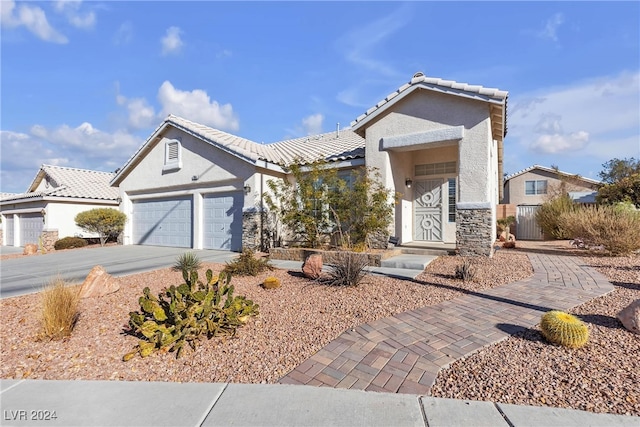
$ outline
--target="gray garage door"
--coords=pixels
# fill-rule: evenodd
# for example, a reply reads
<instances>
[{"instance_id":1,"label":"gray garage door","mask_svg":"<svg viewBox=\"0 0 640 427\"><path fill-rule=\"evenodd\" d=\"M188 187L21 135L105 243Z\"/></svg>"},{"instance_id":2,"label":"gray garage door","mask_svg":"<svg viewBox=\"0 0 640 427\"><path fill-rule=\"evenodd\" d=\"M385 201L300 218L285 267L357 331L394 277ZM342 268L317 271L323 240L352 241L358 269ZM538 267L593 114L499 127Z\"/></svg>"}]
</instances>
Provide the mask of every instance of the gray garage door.
<instances>
[{"instance_id":1,"label":"gray garage door","mask_svg":"<svg viewBox=\"0 0 640 427\"><path fill-rule=\"evenodd\" d=\"M20 214L20 229L21 237L20 241L21 245L32 244L38 244L44 225L43 214L37 213Z\"/></svg>"},{"instance_id":2,"label":"gray garage door","mask_svg":"<svg viewBox=\"0 0 640 427\"><path fill-rule=\"evenodd\" d=\"M134 244L160 246L192 248L192 224L193 220L192 209L192 201L191 197L176 198L138 201L133 201L133 213L132 223Z\"/></svg>"},{"instance_id":3,"label":"gray garage door","mask_svg":"<svg viewBox=\"0 0 640 427\"><path fill-rule=\"evenodd\" d=\"M242 193L238 192L228 193L205 196L203 203L204 218L203 245L204 249L215 249L237 251L241 250L242 242Z\"/></svg>"},{"instance_id":4,"label":"gray garage door","mask_svg":"<svg viewBox=\"0 0 640 427\"><path fill-rule=\"evenodd\" d=\"M543 236L542 231L536 220L536 213L539 207L538 205L525 205L521 206L517 206L516 213L516 223L517 231L516 235L518 240L543 240Z\"/></svg>"},{"instance_id":5,"label":"gray garage door","mask_svg":"<svg viewBox=\"0 0 640 427\"><path fill-rule=\"evenodd\" d=\"M3 230L4 234L4 245L13 246L14 244L14 215L7 215L5 225Z\"/></svg>"}]
</instances>

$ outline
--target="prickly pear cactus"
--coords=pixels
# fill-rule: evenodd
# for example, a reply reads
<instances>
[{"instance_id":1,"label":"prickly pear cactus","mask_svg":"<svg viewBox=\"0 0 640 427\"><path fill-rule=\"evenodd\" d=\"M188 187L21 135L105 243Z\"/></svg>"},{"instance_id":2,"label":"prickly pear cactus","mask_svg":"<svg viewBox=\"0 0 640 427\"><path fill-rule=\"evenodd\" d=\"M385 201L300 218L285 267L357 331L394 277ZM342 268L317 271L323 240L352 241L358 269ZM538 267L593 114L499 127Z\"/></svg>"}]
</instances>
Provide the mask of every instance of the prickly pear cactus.
<instances>
[{"instance_id":1,"label":"prickly pear cactus","mask_svg":"<svg viewBox=\"0 0 640 427\"><path fill-rule=\"evenodd\" d=\"M147 286L143 291L143 295L139 299L140 310L130 313L129 325L132 331L139 339L137 346L130 352L123 356L123 361L128 361L138 354L144 358L158 351L176 352L177 359L183 354L186 342L194 351L201 337L210 337L235 334L237 328L245 324L250 317L258 315L259 306L243 296L233 296L234 287L230 285L230 275L214 275L210 269L206 273L206 283L200 282L196 271L183 272L184 283L178 286L171 286L163 291L156 297L151 294Z\"/></svg>"},{"instance_id":2,"label":"prickly pear cactus","mask_svg":"<svg viewBox=\"0 0 640 427\"><path fill-rule=\"evenodd\" d=\"M265 279L263 283L263 287L266 289L272 289L280 287L281 284L279 279L276 277L270 276Z\"/></svg>"},{"instance_id":3,"label":"prickly pear cactus","mask_svg":"<svg viewBox=\"0 0 640 427\"><path fill-rule=\"evenodd\" d=\"M589 331L586 325L577 317L561 311L554 310L546 313L542 316L540 325L542 334L547 340L553 343L572 348L579 348L583 346L587 343L589 335Z\"/></svg>"}]
</instances>

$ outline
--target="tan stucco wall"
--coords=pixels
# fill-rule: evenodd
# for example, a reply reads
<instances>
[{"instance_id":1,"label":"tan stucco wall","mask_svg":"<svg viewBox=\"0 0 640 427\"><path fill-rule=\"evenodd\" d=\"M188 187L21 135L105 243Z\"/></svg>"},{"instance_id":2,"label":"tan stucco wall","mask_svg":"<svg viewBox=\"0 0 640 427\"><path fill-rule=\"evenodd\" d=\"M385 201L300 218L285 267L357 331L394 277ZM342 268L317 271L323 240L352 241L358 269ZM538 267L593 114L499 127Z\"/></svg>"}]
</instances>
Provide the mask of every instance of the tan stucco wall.
<instances>
[{"instance_id":1,"label":"tan stucco wall","mask_svg":"<svg viewBox=\"0 0 640 427\"><path fill-rule=\"evenodd\" d=\"M475 204L486 207L495 211L498 190L497 161L497 143L492 140L488 105L484 102L425 90L420 90L399 101L386 113L368 125L366 133L367 166L378 168L387 187L404 194L395 211L395 233L403 242L413 240L413 194L406 191L405 178L419 179L413 175L416 164L456 161L458 167L457 196L458 203ZM446 129L460 126L465 127L462 140L443 142L446 146L434 148L422 148L416 151L406 151L409 147L405 147L400 151L383 151L381 142L385 137L406 135ZM451 242L455 241L455 225L445 223L444 236L445 241ZM447 194L446 178L443 185L443 197ZM443 220L446 220L446 209L443 213Z\"/></svg>"},{"instance_id":2,"label":"tan stucco wall","mask_svg":"<svg viewBox=\"0 0 640 427\"><path fill-rule=\"evenodd\" d=\"M541 204L550 199L552 195L556 193L562 182L555 173L550 172L538 169L534 169L523 174L512 178L505 184L505 190L504 203L516 205L536 205ZM526 195L525 190L525 182L533 180L547 180L547 194L535 195ZM575 180L569 180L566 185L567 191L593 191L597 190L597 185L583 181L575 182Z\"/></svg>"}]
</instances>

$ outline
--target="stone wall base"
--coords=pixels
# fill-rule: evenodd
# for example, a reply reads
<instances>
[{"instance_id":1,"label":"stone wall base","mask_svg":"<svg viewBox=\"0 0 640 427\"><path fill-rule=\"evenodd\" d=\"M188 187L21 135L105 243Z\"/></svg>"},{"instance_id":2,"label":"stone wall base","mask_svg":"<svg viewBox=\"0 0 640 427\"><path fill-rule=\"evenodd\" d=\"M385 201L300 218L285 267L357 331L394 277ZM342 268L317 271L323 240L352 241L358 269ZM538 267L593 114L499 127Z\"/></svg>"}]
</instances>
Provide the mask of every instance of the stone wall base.
<instances>
[{"instance_id":1,"label":"stone wall base","mask_svg":"<svg viewBox=\"0 0 640 427\"><path fill-rule=\"evenodd\" d=\"M59 238L58 229L52 229L50 230L43 230L41 236L42 248L47 251L53 251L55 243Z\"/></svg>"},{"instance_id":2,"label":"stone wall base","mask_svg":"<svg viewBox=\"0 0 640 427\"><path fill-rule=\"evenodd\" d=\"M494 236L491 209L482 209L478 208L470 209L462 209L458 208L456 211L456 244L459 254L463 256L484 256L491 257L493 253Z\"/></svg>"},{"instance_id":3,"label":"stone wall base","mask_svg":"<svg viewBox=\"0 0 640 427\"><path fill-rule=\"evenodd\" d=\"M262 250L261 214L256 210L243 212L243 220L242 227L243 225L242 238L242 249Z\"/></svg>"}]
</instances>

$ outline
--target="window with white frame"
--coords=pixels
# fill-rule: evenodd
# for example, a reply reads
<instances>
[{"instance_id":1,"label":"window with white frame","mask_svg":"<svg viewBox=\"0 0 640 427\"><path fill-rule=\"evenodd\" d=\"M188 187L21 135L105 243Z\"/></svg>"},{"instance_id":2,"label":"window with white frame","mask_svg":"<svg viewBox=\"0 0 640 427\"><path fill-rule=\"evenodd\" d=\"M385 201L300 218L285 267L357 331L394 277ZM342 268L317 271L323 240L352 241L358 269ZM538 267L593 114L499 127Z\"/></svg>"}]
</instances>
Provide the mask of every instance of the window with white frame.
<instances>
[{"instance_id":1,"label":"window with white frame","mask_svg":"<svg viewBox=\"0 0 640 427\"><path fill-rule=\"evenodd\" d=\"M526 180L525 183L525 195L534 195L547 194L547 180Z\"/></svg>"},{"instance_id":2,"label":"window with white frame","mask_svg":"<svg viewBox=\"0 0 640 427\"><path fill-rule=\"evenodd\" d=\"M173 170L178 170L182 168L182 162L181 153L182 155L181 145L180 141L176 139L172 139L165 142L165 159L163 169L164 171Z\"/></svg>"},{"instance_id":3,"label":"window with white frame","mask_svg":"<svg viewBox=\"0 0 640 427\"><path fill-rule=\"evenodd\" d=\"M456 178L449 178L448 181L448 222L456 222Z\"/></svg>"}]
</instances>

